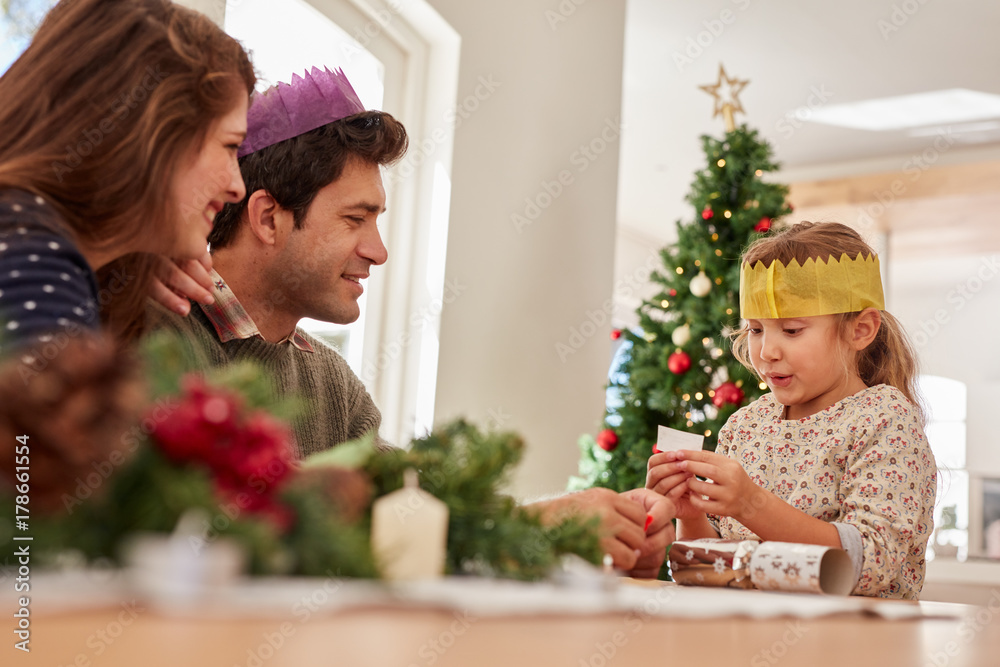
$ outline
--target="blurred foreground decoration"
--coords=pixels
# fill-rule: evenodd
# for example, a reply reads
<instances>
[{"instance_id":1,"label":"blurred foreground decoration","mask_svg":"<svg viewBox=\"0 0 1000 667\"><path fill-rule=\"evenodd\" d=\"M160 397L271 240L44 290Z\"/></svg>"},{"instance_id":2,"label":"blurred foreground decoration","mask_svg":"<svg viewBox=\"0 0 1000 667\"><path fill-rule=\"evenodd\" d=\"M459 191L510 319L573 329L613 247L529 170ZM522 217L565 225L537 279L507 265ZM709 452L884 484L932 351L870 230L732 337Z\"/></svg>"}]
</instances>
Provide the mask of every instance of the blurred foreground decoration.
<instances>
[{"instance_id":1,"label":"blurred foreground decoration","mask_svg":"<svg viewBox=\"0 0 1000 667\"><path fill-rule=\"evenodd\" d=\"M51 412L29 423L17 422L6 427L28 431L32 447L31 498L34 503L37 480L59 474L58 492L47 494L51 516L31 516L32 553L43 562L109 559L121 563L136 540L145 538L141 551L145 562L169 563L221 555L224 545L237 544L243 555L227 562L245 562L251 574L378 578L379 568L370 546L371 501L401 488L406 470L417 470L421 488L443 501L449 508L446 573L533 580L546 576L562 554L575 552L596 564L600 556L595 524L571 520L549 526L498 491L523 453L524 442L512 433L485 433L459 420L413 442L410 449L376 453L372 437L334 447L303 462L293 460L292 433L285 422L304 406L297 400L276 401L269 381L253 363L242 363L201 372L195 368L185 342L165 331L146 339L142 353L151 402L135 391L136 366L122 365L111 349L88 348L81 359L66 351L41 375L40 387L61 386L58 370L65 363L85 377L97 377L81 400L51 403ZM82 447L72 425L99 413L107 420L96 422L112 431L93 431L102 447ZM45 437L74 453L73 465L40 457ZM15 525L0 521L0 539L10 539ZM12 496L5 514L13 518ZM6 389L16 399L16 387Z\"/></svg>"}]
</instances>

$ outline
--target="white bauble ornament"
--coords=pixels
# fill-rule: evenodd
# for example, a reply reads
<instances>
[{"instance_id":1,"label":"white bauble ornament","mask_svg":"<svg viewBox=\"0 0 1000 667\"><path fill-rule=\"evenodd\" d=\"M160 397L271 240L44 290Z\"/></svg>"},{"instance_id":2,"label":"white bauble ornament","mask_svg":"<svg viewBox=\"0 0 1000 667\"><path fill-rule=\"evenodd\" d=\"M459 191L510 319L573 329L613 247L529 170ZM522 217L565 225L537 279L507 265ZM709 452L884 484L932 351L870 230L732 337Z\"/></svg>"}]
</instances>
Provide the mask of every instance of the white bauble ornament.
<instances>
[{"instance_id":1,"label":"white bauble ornament","mask_svg":"<svg viewBox=\"0 0 1000 667\"><path fill-rule=\"evenodd\" d=\"M685 324L673 330L671 337L673 344L679 347L683 347L691 339L691 334L689 325Z\"/></svg>"},{"instance_id":2,"label":"white bauble ornament","mask_svg":"<svg viewBox=\"0 0 1000 667\"><path fill-rule=\"evenodd\" d=\"M693 278L690 283L690 290L693 295L700 298L704 297L711 291L712 285L711 279L701 270L698 275Z\"/></svg>"}]
</instances>

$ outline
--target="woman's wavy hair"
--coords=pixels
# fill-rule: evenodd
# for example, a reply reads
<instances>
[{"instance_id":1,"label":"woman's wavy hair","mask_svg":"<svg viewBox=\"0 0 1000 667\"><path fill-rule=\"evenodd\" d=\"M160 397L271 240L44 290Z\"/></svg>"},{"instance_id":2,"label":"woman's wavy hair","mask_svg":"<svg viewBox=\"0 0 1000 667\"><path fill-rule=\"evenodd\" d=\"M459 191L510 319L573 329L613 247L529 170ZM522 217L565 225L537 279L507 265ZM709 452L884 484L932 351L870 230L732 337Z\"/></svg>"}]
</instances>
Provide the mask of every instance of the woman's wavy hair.
<instances>
[{"instance_id":1,"label":"woman's wavy hair","mask_svg":"<svg viewBox=\"0 0 1000 667\"><path fill-rule=\"evenodd\" d=\"M173 248L180 210L172 200L171 185L178 166L201 146L213 122L232 110L240 95L249 97L257 80L248 56L240 44L202 14L165 0L63 0L48 13L30 45L0 80L0 187L21 189L43 196L62 214L69 231L82 246L104 252L132 248L140 237L160 245L167 256ZM151 256L125 256L98 271L99 282L109 278L116 268L135 279L102 309L102 315L114 334L124 339L137 334L154 261Z\"/></svg>"},{"instance_id":2,"label":"woman's wavy hair","mask_svg":"<svg viewBox=\"0 0 1000 667\"><path fill-rule=\"evenodd\" d=\"M816 223L804 221L775 234L758 239L745 250L742 261L755 265L759 261L767 265L777 259L786 265L794 258L801 265L808 259L839 257L844 253L853 258L860 254L866 257L877 254L854 229L839 223ZM857 372L867 386L886 384L898 388L913 405L920 419L925 418L917 387L918 365L915 352L900 322L884 309L881 313L881 324L873 342L857 354ZM733 335L732 346L734 355L747 369L756 374L750 359L748 340L748 329L745 325ZM839 334L845 338L850 326L860 313L839 313Z\"/></svg>"}]
</instances>

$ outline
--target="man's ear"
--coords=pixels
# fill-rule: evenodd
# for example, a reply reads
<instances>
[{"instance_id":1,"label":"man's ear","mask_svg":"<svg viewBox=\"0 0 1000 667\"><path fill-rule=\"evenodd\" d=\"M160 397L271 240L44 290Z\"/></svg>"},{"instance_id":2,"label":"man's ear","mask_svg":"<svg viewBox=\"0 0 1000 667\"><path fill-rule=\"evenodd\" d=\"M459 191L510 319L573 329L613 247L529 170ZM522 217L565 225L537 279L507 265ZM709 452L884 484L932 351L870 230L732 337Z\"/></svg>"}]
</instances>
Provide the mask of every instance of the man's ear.
<instances>
[{"instance_id":1,"label":"man's ear","mask_svg":"<svg viewBox=\"0 0 1000 667\"><path fill-rule=\"evenodd\" d=\"M868 347L874 340L881 325L881 315L880 311L874 308L868 308L864 310L853 320L850 331L850 342L853 349L860 351Z\"/></svg>"},{"instance_id":2,"label":"man's ear","mask_svg":"<svg viewBox=\"0 0 1000 667\"><path fill-rule=\"evenodd\" d=\"M256 190L248 197L247 210L249 228L254 237L266 246L273 246L281 244L293 221L292 213L282 208L266 190Z\"/></svg>"}]
</instances>

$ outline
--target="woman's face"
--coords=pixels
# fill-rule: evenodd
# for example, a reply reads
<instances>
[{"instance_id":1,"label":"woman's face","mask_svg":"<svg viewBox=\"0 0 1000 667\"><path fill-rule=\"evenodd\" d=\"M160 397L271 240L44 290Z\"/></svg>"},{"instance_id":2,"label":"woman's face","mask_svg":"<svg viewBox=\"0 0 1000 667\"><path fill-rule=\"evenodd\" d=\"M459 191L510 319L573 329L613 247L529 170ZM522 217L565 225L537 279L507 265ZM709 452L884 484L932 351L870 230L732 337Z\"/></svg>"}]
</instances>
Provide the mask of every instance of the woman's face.
<instances>
[{"instance_id":1,"label":"woman's face","mask_svg":"<svg viewBox=\"0 0 1000 667\"><path fill-rule=\"evenodd\" d=\"M207 248L207 239L216 216L226 202L240 202L246 194L237 159L237 150L246 136L248 99L240 95L240 100L227 114L213 122L200 148L190 154L174 177L172 188L174 201L179 218L176 240L171 256L176 259L189 259L203 257Z\"/></svg>"}]
</instances>

